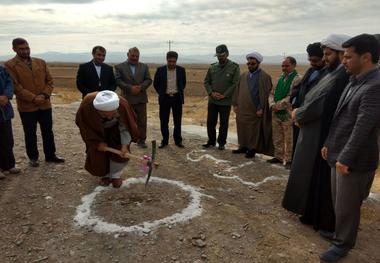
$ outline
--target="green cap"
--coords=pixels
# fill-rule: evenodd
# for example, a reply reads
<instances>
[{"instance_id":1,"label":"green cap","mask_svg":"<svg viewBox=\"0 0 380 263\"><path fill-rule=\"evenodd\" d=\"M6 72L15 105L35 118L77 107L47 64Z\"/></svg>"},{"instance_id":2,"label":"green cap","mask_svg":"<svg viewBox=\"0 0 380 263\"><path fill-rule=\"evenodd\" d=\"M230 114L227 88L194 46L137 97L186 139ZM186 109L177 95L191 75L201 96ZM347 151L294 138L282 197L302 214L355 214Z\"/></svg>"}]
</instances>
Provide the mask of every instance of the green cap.
<instances>
[{"instance_id":1,"label":"green cap","mask_svg":"<svg viewBox=\"0 0 380 263\"><path fill-rule=\"evenodd\" d=\"M216 48L216 52L215 56L220 55L224 55L222 54L226 53L228 54L228 50L226 45L224 44L220 44L222 45L218 45Z\"/></svg>"}]
</instances>

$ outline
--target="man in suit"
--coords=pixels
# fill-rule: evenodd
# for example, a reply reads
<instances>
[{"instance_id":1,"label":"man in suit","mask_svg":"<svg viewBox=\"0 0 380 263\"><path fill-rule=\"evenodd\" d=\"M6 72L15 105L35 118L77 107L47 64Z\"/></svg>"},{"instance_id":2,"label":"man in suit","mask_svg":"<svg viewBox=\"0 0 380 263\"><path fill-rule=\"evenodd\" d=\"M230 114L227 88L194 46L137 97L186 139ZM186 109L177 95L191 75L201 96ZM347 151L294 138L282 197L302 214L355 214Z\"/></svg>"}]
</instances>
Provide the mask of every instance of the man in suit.
<instances>
[{"instance_id":1,"label":"man in suit","mask_svg":"<svg viewBox=\"0 0 380 263\"><path fill-rule=\"evenodd\" d=\"M374 36L367 34L362 34L350 39L343 44L345 51L343 59L343 63L347 70L352 76L348 85L342 94L333 118L329 134L321 151L323 158L327 160L331 168L331 183L334 208L336 216L335 233L332 237L332 246L325 252L320 255L321 259L328 262L334 262L346 256L351 248L355 245L360 218L360 210L362 202L368 196L378 164L379 154L377 140L380 124L380 73L377 67L379 59L379 46Z\"/></svg>"},{"instance_id":2,"label":"man in suit","mask_svg":"<svg viewBox=\"0 0 380 263\"><path fill-rule=\"evenodd\" d=\"M152 81L147 64L139 62L140 51L137 47L129 48L128 54L127 52L128 60L115 66L115 77L117 86L123 91L123 95L132 107L136 114L137 118L137 123L139 131L138 147L145 148L147 147L145 142L147 131L147 109L148 97L146 91L152 83Z\"/></svg>"},{"instance_id":3,"label":"man in suit","mask_svg":"<svg viewBox=\"0 0 380 263\"><path fill-rule=\"evenodd\" d=\"M166 56L167 64L158 68L155 74L153 85L159 96L159 111L162 140L158 148L163 148L168 145L169 135L169 130L168 126L170 114L171 109L173 113L174 128L173 135L175 143L178 147L183 148L181 132L182 105L184 102L184 89L186 85L186 73L183 67L176 65L178 57L177 51L169 51Z\"/></svg>"},{"instance_id":4,"label":"man in suit","mask_svg":"<svg viewBox=\"0 0 380 263\"><path fill-rule=\"evenodd\" d=\"M77 77L76 82L78 90L82 93L82 97L86 96L89 93L97 91L108 90L115 91L116 87L115 79L113 70L112 66L105 64L104 62L106 55L106 49L101 46L95 46L92 50L93 59L89 62L80 65L77 73Z\"/></svg>"},{"instance_id":5,"label":"man in suit","mask_svg":"<svg viewBox=\"0 0 380 263\"><path fill-rule=\"evenodd\" d=\"M45 61L38 58L32 58L30 55L30 48L28 42L22 38L17 38L12 41L13 50L17 55L5 63L6 68L12 78L15 85L14 92L16 96L17 106L20 115L25 137L25 142L27 154L29 158L29 165L33 167L39 166L38 158L39 154L37 144L37 123L39 123L43 142L43 148L46 162L60 163L64 162L64 158L57 157L53 131L52 108L50 97L53 90L53 80L50 74Z\"/></svg>"}]
</instances>

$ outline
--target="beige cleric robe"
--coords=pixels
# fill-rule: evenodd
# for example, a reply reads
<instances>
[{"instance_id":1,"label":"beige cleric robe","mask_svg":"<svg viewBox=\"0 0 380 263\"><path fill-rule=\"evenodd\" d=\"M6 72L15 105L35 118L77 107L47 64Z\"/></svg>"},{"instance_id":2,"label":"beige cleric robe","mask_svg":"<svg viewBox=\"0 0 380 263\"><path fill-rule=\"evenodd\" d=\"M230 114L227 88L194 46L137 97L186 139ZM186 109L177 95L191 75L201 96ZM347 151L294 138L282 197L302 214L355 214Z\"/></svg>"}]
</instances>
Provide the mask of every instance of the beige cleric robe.
<instances>
[{"instance_id":1,"label":"beige cleric robe","mask_svg":"<svg viewBox=\"0 0 380 263\"><path fill-rule=\"evenodd\" d=\"M260 103L263 107L263 117L256 117L256 106L253 104L247 80L249 72L241 74L237 87L234 94L233 105L238 107L238 111L236 115L237 130L238 136L238 142L240 147L245 147L249 149L254 149L256 152L268 155L273 155L272 128L271 117L271 112L269 108L268 100L272 86L271 78L265 71L261 70L259 77L259 91Z\"/></svg>"},{"instance_id":2,"label":"beige cleric robe","mask_svg":"<svg viewBox=\"0 0 380 263\"><path fill-rule=\"evenodd\" d=\"M93 101L97 93L96 91L85 96L77 112L75 121L80 130L82 138L86 145L86 158L85 169L91 174L95 176L104 176L109 173L109 162L110 156L108 152L102 152L97 150L99 143L107 141L105 130L102 123L102 119L98 112L93 105ZM135 114L126 100L120 97L119 96L120 101L118 111L122 120L124 120L126 127L131 136L133 142L136 142L139 136L137 127ZM120 136L117 132L114 136Z\"/></svg>"}]
</instances>

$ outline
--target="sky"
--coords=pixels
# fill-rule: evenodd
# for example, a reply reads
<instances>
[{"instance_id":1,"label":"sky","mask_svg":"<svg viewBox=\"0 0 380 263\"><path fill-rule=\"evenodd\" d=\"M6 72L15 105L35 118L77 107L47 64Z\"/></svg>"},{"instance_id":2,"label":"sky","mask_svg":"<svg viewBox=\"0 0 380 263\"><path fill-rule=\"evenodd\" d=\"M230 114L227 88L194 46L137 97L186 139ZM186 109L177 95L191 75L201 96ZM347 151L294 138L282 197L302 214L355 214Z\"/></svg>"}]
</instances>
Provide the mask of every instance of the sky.
<instances>
[{"instance_id":1,"label":"sky","mask_svg":"<svg viewBox=\"0 0 380 263\"><path fill-rule=\"evenodd\" d=\"M223 43L227 45L231 54L245 54L252 50L256 50L265 55L276 55L304 53L308 43L320 41L330 33L344 33L352 36L362 33L380 33L379 0L338 0L334 1L282 0L175 0L171 1L157 0L76 0L0 0L0 55L12 55L11 42L14 37L22 37L28 40L33 53L42 53L51 51L69 53L90 51L93 46L102 45L109 51L120 52L134 46L139 47L141 55L164 54L168 49L168 40L173 41L172 49L186 55L202 55L214 53L217 45Z\"/></svg>"}]
</instances>

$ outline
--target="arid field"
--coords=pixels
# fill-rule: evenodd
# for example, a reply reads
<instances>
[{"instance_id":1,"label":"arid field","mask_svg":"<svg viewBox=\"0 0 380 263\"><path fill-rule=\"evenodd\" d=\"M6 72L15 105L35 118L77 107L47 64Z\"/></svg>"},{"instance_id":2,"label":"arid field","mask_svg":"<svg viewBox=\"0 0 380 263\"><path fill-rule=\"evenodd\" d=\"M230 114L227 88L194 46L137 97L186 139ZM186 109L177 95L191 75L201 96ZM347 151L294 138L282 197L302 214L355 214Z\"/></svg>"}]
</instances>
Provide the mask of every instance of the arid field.
<instances>
[{"instance_id":1,"label":"arid field","mask_svg":"<svg viewBox=\"0 0 380 263\"><path fill-rule=\"evenodd\" d=\"M17 113L13 122L15 142L15 153L18 165L23 170L19 176L9 175L0 184L0 262L147 262L152 263L171 262L175 263L232 262L319 262L318 254L329 247L329 242L323 239L311 228L300 223L297 217L280 207L288 173L283 167L265 163L266 156L258 156L252 160L230 154L236 146L236 134L235 115L231 114L228 144L225 151L202 149L201 144L207 141L205 128L207 100L202 84L208 65L186 65L188 85L187 84L183 118L184 149L177 148L170 138L168 147L157 152L158 169L153 171L153 178L146 189L143 185L145 176L140 165L131 160L125 169L123 188L117 189L97 187L97 179L84 170L85 149L74 120L81 96L74 83L78 64L50 63L49 67L56 83L53 98L54 128L58 154L66 158L65 165L54 165L43 162L43 155L40 137L41 166L37 168L31 168L27 165L21 124ZM343 262L380 262L380 176L378 175L373 186L372 193L362 208L362 218L356 247ZM148 140L160 140L157 97L152 86L150 87L148 110ZM276 82L281 69L279 65L262 65ZM131 151L137 155L150 154L151 148L142 150L133 145ZM302 74L308 66L300 65L297 70ZM157 65L150 65L152 78ZM241 70L246 70L243 64Z\"/></svg>"}]
</instances>

